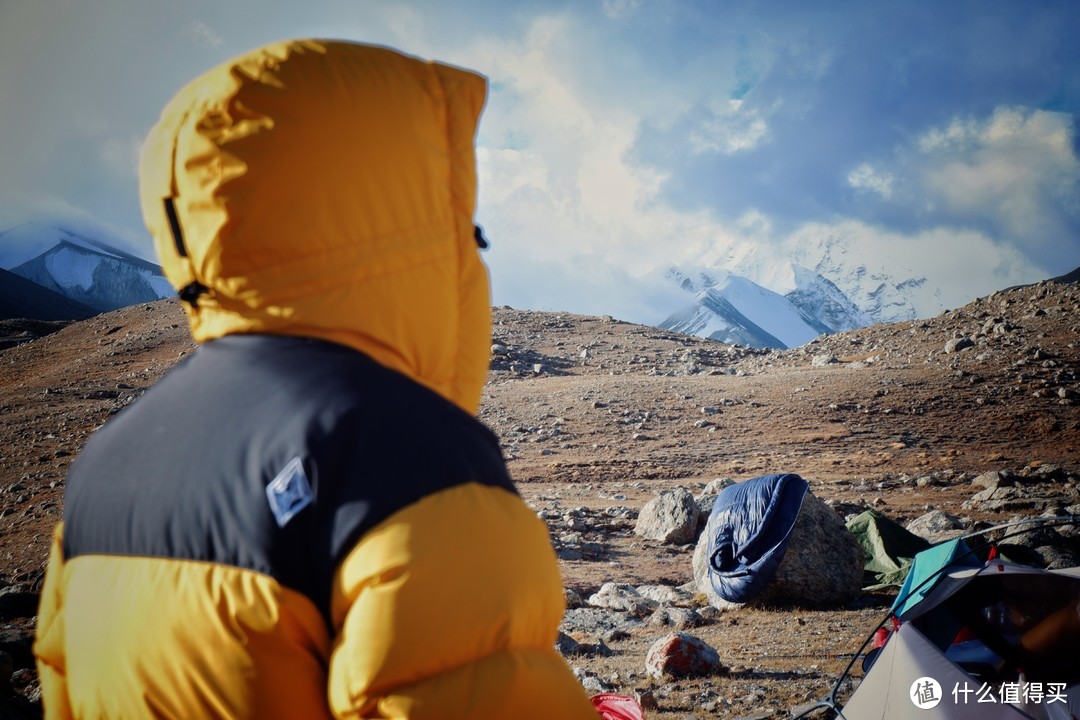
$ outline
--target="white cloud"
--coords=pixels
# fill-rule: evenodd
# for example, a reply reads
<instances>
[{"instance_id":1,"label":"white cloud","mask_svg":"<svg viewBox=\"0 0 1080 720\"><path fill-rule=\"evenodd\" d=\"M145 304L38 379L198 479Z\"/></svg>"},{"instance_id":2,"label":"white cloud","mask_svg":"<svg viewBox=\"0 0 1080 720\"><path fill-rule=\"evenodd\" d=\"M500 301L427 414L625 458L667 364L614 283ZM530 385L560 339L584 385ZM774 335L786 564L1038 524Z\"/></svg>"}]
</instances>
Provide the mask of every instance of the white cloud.
<instances>
[{"instance_id":1,"label":"white cloud","mask_svg":"<svg viewBox=\"0 0 1080 720\"><path fill-rule=\"evenodd\" d=\"M139 159L143 138L139 135L130 135L126 137L112 137L104 139L101 143L100 147L102 159L106 167L121 177L130 178L138 178Z\"/></svg>"},{"instance_id":2,"label":"white cloud","mask_svg":"<svg viewBox=\"0 0 1080 720\"><path fill-rule=\"evenodd\" d=\"M426 39L424 15L415 8L399 3L384 5L380 7L382 20L393 35L406 41L404 47L417 48L416 52L422 47L428 44Z\"/></svg>"},{"instance_id":3,"label":"white cloud","mask_svg":"<svg viewBox=\"0 0 1080 720\"><path fill-rule=\"evenodd\" d=\"M208 24L201 20L196 19L191 22L187 29L187 35L191 40L197 44L203 45L214 48L221 47L224 43L223 38L212 28Z\"/></svg>"},{"instance_id":4,"label":"white cloud","mask_svg":"<svg viewBox=\"0 0 1080 720\"><path fill-rule=\"evenodd\" d=\"M983 233L973 230L943 226L913 233L897 232L854 219L847 219L829 223L807 223L785 238L778 252L811 269L825 257L830 263L865 269L864 287L872 292L881 281L873 276L889 276L897 280L925 277L933 293L920 295L915 309L920 317L935 316L941 309L958 307L977 297L1005 287L1038 281L1047 275L1014 247L998 243ZM858 303L866 298L852 297Z\"/></svg>"},{"instance_id":5,"label":"white cloud","mask_svg":"<svg viewBox=\"0 0 1080 720\"><path fill-rule=\"evenodd\" d=\"M919 311L929 315L998 288L1044 276L1018 251L998 244L990 235L941 223L929 230L905 233L850 219L807 224L792 232L777 233L782 219L749 207L731 226L721 222L707 209L692 211L672 208L662 200L660 171L635 164L630 154L642 117L652 112L651 106L589 91L578 82L571 58L578 58L578 27L570 15L537 18L521 38L474 49L475 66L484 68L492 78L492 94L484 117L480 150L480 218L493 244L490 253L495 303L540 309L610 314L640 322L659 322L685 298L665 287L654 270L672 265L716 265L751 254L759 264L790 258L812 267L819 262L808 239L825 233L849 238L850 252L870 268L897 268L896 274L924 275L946 289ZM711 104L711 116L693 139L699 151L733 154L756 147L768 139L767 112L727 98ZM851 169L846 180L852 188L893 200L902 178L894 166L864 163ZM927 133L918 147L952 146L974 133L975 146L1007 143L1009 123L999 122L944 129L939 140ZM1054 124L1026 127L1022 122L1015 133L1049 142ZM949 155L937 149L935 158Z\"/></svg>"},{"instance_id":6,"label":"white cloud","mask_svg":"<svg viewBox=\"0 0 1080 720\"><path fill-rule=\"evenodd\" d=\"M0 232L25 222L36 221L58 225L103 239L116 247L156 263L154 251L148 232L141 226L136 230L103 221L100 214L74 204L65 199L45 194L28 195L17 193L9 193L0 198Z\"/></svg>"},{"instance_id":7,"label":"white cloud","mask_svg":"<svg viewBox=\"0 0 1080 720\"><path fill-rule=\"evenodd\" d=\"M695 153L718 152L728 155L753 149L766 138L768 126L765 118L759 110L744 107L743 100L728 99L710 103L711 117L704 121L690 136L691 147Z\"/></svg>"},{"instance_id":8,"label":"white cloud","mask_svg":"<svg viewBox=\"0 0 1080 720\"><path fill-rule=\"evenodd\" d=\"M1068 233L1063 215L1078 215L1076 195L1080 182L1080 162L1073 150L1072 118L1069 114L1013 107L1000 107L987 119L956 118L945 129L933 129L919 138L917 146L922 155L919 161L921 178L935 207L963 216L992 218L999 223L1003 233L1026 243L1039 244Z\"/></svg>"},{"instance_id":9,"label":"white cloud","mask_svg":"<svg viewBox=\"0 0 1080 720\"><path fill-rule=\"evenodd\" d=\"M514 149L494 149L481 147L477 149L478 181L481 206L489 204L497 206L506 203L524 191L549 192L547 167L542 157L534 151L526 151Z\"/></svg>"},{"instance_id":10,"label":"white cloud","mask_svg":"<svg viewBox=\"0 0 1080 720\"><path fill-rule=\"evenodd\" d=\"M673 308L649 303L655 289L633 280L658 266L699 260L703 252L732 235L705 212L677 212L658 200L662 177L656 170L634 163L630 153L644 108L592 91L575 80L576 66L566 58L577 57L578 27L570 16L549 16L536 19L521 39L477 48L474 52L475 67L483 67L492 79L492 90L483 120L478 158L480 203L478 219L493 243L487 258L491 266L495 302L520 307L612 314L630 320L658 322Z\"/></svg>"},{"instance_id":11,"label":"white cloud","mask_svg":"<svg viewBox=\"0 0 1080 720\"><path fill-rule=\"evenodd\" d=\"M935 244L982 253L988 266L969 272L983 276L1003 260L1027 269L1026 260L995 244L1016 239L1025 251L1042 238L1059 238L1078 219L1077 165L1066 115L1007 107L987 117L968 117L971 100L938 97L920 74L883 75L877 65L852 73L851 22L863 11L815 16L763 7L705 11L690 4L611 0L564 4L560 13L533 16L542 3L512 8L485 0L460 7L428 2L370 3L351 0L318 0L301 8L272 2L257 24L243 4L223 3L205 23L194 5L107 0L88 8L62 0L4 5L0 35L0 148L17 148L4 157L0 201L10 201L16 194L64 199L141 238L130 138L144 133L174 90L221 59L267 41L297 34L345 37L399 47L404 51L477 69L493 80L479 142L480 202L478 218L490 237L496 303L608 314L651 322L670 308L645 302L652 291L631 279L658 265L706 262L740 243L782 244L794 223L842 212L893 212L892 221L935 230L891 232L853 220L828 221L820 226L854 234L867 247L886 254L891 244L935 262ZM884 99L903 97L905 113L877 115L876 90ZM931 129L915 124L946 109L958 118ZM898 137L913 140L885 163ZM1014 93L1000 102L1028 102ZM963 263L941 261L962 274ZM997 95L979 95L980 107Z\"/></svg>"},{"instance_id":12,"label":"white cloud","mask_svg":"<svg viewBox=\"0 0 1080 720\"><path fill-rule=\"evenodd\" d=\"M886 199L891 198L895 176L890 172L877 170L867 163L863 163L851 171L847 178L848 184L855 189L871 191Z\"/></svg>"},{"instance_id":13,"label":"white cloud","mask_svg":"<svg viewBox=\"0 0 1080 720\"><path fill-rule=\"evenodd\" d=\"M747 238L754 238L767 241L771 237L773 230L773 224L770 218L756 209L745 212L738 220L735 226L740 235Z\"/></svg>"},{"instance_id":14,"label":"white cloud","mask_svg":"<svg viewBox=\"0 0 1080 720\"><path fill-rule=\"evenodd\" d=\"M643 5L643 0L602 0L602 7L606 16L612 19L617 19L634 14Z\"/></svg>"}]
</instances>

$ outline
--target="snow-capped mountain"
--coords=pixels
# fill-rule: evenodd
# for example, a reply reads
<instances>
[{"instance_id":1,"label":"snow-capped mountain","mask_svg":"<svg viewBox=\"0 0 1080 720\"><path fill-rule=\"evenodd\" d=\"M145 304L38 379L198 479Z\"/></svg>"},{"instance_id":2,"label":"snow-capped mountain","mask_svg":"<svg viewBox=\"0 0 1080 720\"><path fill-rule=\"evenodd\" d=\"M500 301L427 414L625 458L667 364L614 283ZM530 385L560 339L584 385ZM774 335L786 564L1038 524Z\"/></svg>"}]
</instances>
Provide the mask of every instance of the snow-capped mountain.
<instances>
[{"instance_id":1,"label":"snow-capped mountain","mask_svg":"<svg viewBox=\"0 0 1080 720\"><path fill-rule=\"evenodd\" d=\"M816 234L807 232L788 248L793 260L829 278L876 323L891 323L913 320L917 317L930 317L961 303L959 299L951 303L942 297L941 288L929 283L926 276L913 268L909 258L895 257L879 257L876 262L865 262L866 253L855 253L852 248L860 239L831 233Z\"/></svg>"},{"instance_id":2,"label":"snow-capped mountain","mask_svg":"<svg viewBox=\"0 0 1080 720\"><path fill-rule=\"evenodd\" d=\"M152 301L173 295L174 291L157 265L80 232L43 223L25 223L0 234L0 267L48 289L100 311L106 311L133 304Z\"/></svg>"},{"instance_id":3,"label":"snow-capped mountain","mask_svg":"<svg viewBox=\"0 0 1080 720\"><path fill-rule=\"evenodd\" d=\"M802 248L803 262L811 260L816 271L833 279L855 303L877 322L895 322L936 315L946 308L939 293L927 284L927 278L908 267L895 265L889 271L882 267L874 267L854 260L844 239L836 236L825 236L817 242Z\"/></svg>"},{"instance_id":4,"label":"snow-capped mountain","mask_svg":"<svg viewBox=\"0 0 1080 720\"><path fill-rule=\"evenodd\" d=\"M798 346L834 329L802 310L786 298L743 277L720 270L699 269L690 271L671 268L665 277L693 296L691 304L661 322L661 327L724 342L759 347L785 348ZM813 295L807 291L804 300Z\"/></svg>"},{"instance_id":5,"label":"snow-capped mountain","mask_svg":"<svg viewBox=\"0 0 1080 720\"><path fill-rule=\"evenodd\" d=\"M786 299L806 314L812 317L832 332L842 332L868 326L874 323L873 319L853 302L830 280L818 273L791 263L790 265L794 278L794 288L783 295Z\"/></svg>"},{"instance_id":6,"label":"snow-capped mountain","mask_svg":"<svg viewBox=\"0 0 1080 720\"><path fill-rule=\"evenodd\" d=\"M927 277L912 268L910 258L904 258L901 251L872 243L866 238L807 228L778 246L766 246L751 242L735 243L711 264L748 278L761 285L787 296L805 286L806 277L796 278L802 273L814 273L834 287L862 314L853 327L859 327L878 322L895 322L936 315L948 307L957 306L970 299L961 296L951 300L943 297L941 288L928 281ZM826 321L838 331L845 328Z\"/></svg>"}]
</instances>

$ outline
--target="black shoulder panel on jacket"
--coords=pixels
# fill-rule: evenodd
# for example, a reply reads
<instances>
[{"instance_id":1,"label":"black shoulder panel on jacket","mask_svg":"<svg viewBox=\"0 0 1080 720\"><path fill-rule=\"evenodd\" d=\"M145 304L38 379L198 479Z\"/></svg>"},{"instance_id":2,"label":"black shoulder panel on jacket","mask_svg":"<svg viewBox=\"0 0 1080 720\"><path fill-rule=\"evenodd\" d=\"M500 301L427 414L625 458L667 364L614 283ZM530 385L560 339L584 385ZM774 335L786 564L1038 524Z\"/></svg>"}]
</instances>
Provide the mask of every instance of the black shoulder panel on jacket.
<instances>
[{"instance_id":1,"label":"black shoulder panel on jacket","mask_svg":"<svg viewBox=\"0 0 1080 720\"><path fill-rule=\"evenodd\" d=\"M228 336L208 343L94 435L69 472L65 502L65 557L100 554L165 557L221 563L265 573L312 599L327 618L331 583L336 566L362 534L397 511L433 493L471 481L513 490L495 436L481 423L436 393L348 348L323 341L276 336Z\"/></svg>"}]
</instances>

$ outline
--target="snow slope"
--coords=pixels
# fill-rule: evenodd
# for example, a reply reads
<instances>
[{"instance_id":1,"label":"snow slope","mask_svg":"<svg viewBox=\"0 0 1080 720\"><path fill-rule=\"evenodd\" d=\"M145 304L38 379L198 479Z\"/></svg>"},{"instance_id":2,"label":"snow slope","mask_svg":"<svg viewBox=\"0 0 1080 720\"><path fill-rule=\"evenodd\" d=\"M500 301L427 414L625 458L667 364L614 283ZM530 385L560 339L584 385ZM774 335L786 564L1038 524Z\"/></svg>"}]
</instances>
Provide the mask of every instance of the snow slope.
<instances>
[{"instance_id":1,"label":"snow slope","mask_svg":"<svg viewBox=\"0 0 1080 720\"><path fill-rule=\"evenodd\" d=\"M26 223L0 234L0 266L41 286L100 311L110 310L133 304L152 301L173 295L174 291L157 265L78 232L42 223Z\"/></svg>"},{"instance_id":2,"label":"snow slope","mask_svg":"<svg viewBox=\"0 0 1080 720\"><path fill-rule=\"evenodd\" d=\"M667 275L669 279L694 296L692 303L668 317L660 325L665 328L722 341L758 347L795 347L806 343L823 333L829 332L830 328L793 305L788 299L745 278L721 270L695 269L689 271L672 268Z\"/></svg>"}]
</instances>

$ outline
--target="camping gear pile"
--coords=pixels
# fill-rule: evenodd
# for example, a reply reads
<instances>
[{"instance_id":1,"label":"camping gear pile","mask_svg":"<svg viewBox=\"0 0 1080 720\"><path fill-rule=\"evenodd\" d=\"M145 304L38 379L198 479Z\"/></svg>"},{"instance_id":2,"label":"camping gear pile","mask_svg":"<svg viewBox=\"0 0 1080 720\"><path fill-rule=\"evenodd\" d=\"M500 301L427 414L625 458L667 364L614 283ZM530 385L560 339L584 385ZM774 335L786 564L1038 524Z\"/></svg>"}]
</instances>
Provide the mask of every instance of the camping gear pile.
<instances>
[{"instance_id":1,"label":"camping gear pile","mask_svg":"<svg viewBox=\"0 0 1080 720\"><path fill-rule=\"evenodd\" d=\"M889 613L859 650L827 699L803 712L802 718L823 707L848 720L939 718L1070 720L1080 717L1080 567L1049 570L1011 560L979 536L1012 528L1005 538L1059 525L1076 524L1077 517L1041 518L993 528L933 545L874 511L867 511L846 523L865 554L864 590L902 586ZM765 476L726 488L715 503L706 532L709 575L713 590L724 600L744 603L763 593L783 560L808 484L795 474ZM837 695L858 658L863 657L864 678L844 705Z\"/></svg>"},{"instance_id":2,"label":"camping gear pile","mask_svg":"<svg viewBox=\"0 0 1080 720\"><path fill-rule=\"evenodd\" d=\"M1080 716L1080 567L1048 570L1010 561L989 544L969 546L963 537L927 548L916 554L891 610L868 642L874 645L862 662L866 673L855 692L841 708L836 696L843 677L823 704L849 720L877 720L908 718L949 718L1067 720ZM1075 517L1056 521L1075 523Z\"/></svg>"}]
</instances>

